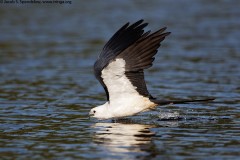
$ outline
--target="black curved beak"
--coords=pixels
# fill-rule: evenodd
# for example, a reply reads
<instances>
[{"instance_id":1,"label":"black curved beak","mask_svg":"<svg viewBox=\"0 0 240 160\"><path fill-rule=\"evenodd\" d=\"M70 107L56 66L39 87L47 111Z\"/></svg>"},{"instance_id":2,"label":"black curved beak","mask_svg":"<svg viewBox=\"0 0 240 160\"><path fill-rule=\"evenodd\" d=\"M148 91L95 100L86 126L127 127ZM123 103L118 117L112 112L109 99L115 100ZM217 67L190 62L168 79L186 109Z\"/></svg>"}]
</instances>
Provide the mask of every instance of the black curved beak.
<instances>
[{"instance_id":1,"label":"black curved beak","mask_svg":"<svg viewBox=\"0 0 240 160\"><path fill-rule=\"evenodd\" d=\"M89 118L90 117L94 116L94 114L89 114Z\"/></svg>"},{"instance_id":2,"label":"black curved beak","mask_svg":"<svg viewBox=\"0 0 240 160\"><path fill-rule=\"evenodd\" d=\"M93 113L89 113L88 118L89 116L89 119L93 116L95 115Z\"/></svg>"}]
</instances>

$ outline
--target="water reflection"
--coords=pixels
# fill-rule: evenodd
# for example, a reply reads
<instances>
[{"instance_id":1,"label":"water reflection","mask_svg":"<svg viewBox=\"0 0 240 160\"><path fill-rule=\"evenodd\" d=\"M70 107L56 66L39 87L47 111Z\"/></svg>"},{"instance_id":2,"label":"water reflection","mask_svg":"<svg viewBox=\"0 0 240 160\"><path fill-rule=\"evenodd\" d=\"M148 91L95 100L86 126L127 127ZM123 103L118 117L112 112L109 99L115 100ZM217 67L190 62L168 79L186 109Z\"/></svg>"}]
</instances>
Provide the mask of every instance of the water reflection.
<instances>
[{"instance_id":1,"label":"water reflection","mask_svg":"<svg viewBox=\"0 0 240 160\"><path fill-rule=\"evenodd\" d=\"M128 153L129 157L134 155L134 153L138 153L147 154L146 149L145 151L145 146L149 146L146 148L150 148L150 146L154 144L151 143L152 137L156 134L151 131L150 132L150 128L157 127L153 125L133 124L113 123L97 123L92 126L96 131L94 135L93 136L93 141L106 149L111 153L115 155L119 155L124 153Z\"/></svg>"}]
</instances>

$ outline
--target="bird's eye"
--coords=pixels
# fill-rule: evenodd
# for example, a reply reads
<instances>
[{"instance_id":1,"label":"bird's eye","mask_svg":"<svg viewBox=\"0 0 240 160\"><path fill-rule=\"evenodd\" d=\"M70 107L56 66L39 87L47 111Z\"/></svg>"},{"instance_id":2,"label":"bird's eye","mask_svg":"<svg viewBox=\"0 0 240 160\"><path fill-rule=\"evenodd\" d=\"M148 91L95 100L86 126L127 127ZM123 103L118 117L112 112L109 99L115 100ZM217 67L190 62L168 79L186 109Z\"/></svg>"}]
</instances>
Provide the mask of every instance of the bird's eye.
<instances>
[{"instance_id":1,"label":"bird's eye","mask_svg":"<svg viewBox=\"0 0 240 160\"><path fill-rule=\"evenodd\" d=\"M93 112L94 113L96 113L95 109Z\"/></svg>"}]
</instances>

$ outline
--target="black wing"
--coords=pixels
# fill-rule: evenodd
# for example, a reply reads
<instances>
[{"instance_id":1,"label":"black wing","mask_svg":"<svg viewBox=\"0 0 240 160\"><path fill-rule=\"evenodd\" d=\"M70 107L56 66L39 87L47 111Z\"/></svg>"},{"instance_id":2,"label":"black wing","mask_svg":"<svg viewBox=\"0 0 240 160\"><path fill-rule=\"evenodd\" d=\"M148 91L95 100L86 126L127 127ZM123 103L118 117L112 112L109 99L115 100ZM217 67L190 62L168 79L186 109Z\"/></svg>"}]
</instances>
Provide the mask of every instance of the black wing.
<instances>
[{"instance_id":1,"label":"black wing","mask_svg":"<svg viewBox=\"0 0 240 160\"><path fill-rule=\"evenodd\" d=\"M99 81L103 87L106 93L107 97L108 101L109 99L109 93L107 88L103 81L102 77L101 76L101 71L113 60L123 51L130 46L140 38L144 32L143 28L147 26L147 23L143 23L142 25L143 20L140 20L138 21L130 26L129 27L129 23L126 24L119 29L105 45L97 60L94 65L94 72L96 77Z\"/></svg>"},{"instance_id":2,"label":"black wing","mask_svg":"<svg viewBox=\"0 0 240 160\"><path fill-rule=\"evenodd\" d=\"M164 40L166 36L170 34L170 32L167 32L163 33L166 29L167 28L162 28L156 32L149 35L150 32L146 32L146 33L142 35L142 37L129 47L117 56L117 58L122 58L125 60L126 64L125 73L126 75L138 92L140 94L146 97L153 98L148 91L146 85L144 78L144 74L143 70L148 68L152 66L152 62L154 61L154 57L157 52L157 50L160 46L160 43Z\"/></svg>"}]
</instances>

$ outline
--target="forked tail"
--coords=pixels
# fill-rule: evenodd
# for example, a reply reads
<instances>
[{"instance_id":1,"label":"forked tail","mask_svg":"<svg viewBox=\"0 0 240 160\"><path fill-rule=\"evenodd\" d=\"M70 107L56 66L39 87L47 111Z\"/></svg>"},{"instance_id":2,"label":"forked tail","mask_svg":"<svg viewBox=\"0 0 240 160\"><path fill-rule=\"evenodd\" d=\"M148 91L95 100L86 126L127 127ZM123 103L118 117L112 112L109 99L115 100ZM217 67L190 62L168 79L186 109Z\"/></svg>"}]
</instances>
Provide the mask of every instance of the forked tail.
<instances>
[{"instance_id":1,"label":"forked tail","mask_svg":"<svg viewBox=\"0 0 240 160\"><path fill-rule=\"evenodd\" d=\"M201 99L187 100L174 100L170 101L172 100L167 101L163 100L151 99L151 101L159 105L163 105L174 104L183 104L188 103L203 102L209 102L215 100L215 98L207 98L205 99Z\"/></svg>"}]
</instances>

